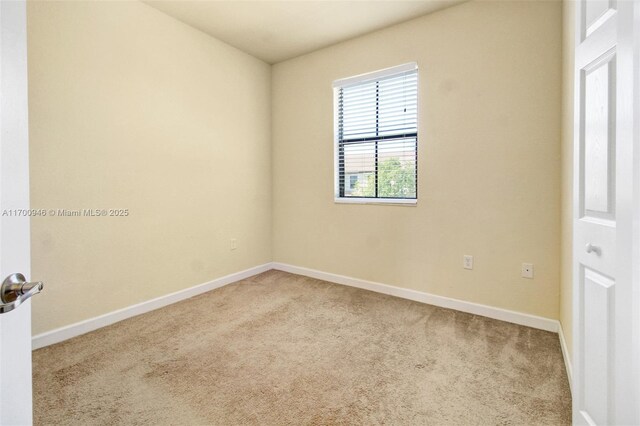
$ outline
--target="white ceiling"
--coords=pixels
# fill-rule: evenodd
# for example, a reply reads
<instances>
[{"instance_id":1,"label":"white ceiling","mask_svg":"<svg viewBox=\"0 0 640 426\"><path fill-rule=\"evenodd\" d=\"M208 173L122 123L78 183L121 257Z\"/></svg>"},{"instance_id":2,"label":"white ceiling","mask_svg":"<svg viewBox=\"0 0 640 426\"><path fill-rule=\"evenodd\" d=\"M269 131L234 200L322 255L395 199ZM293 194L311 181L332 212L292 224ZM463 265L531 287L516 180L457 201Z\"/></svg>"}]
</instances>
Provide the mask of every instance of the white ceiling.
<instances>
[{"instance_id":1,"label":"white ceiling","mask_svg":"<svg viewBox=\"0 0 640 426\"><path fill-rule=\"evenodd\" d=\"M276 63L351 38L460 3L466 0L359 0L353 1L317 0L261 1L215 0L144 0L147 4L175 18L235 47L269 63Z\"/></svg>"}]
</instances>

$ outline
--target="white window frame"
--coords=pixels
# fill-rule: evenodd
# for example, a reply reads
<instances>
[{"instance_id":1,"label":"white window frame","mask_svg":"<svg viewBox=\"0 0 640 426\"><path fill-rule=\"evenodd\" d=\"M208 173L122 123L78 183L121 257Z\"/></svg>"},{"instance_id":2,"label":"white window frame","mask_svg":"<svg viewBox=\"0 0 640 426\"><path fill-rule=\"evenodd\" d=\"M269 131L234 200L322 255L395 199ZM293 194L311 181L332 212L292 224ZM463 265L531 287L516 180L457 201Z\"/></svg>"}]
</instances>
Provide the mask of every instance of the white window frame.
<instances>
[{"instance_id":1,"label":"white window frame","mask_svg":"<svg viewBox=\"0 0 640 426\"><path fill-rule=\"evenodd\" d=\"M349 85L378 79L406 71L418 70L417 62L411 62L383 69L342 79L335 80L333 83L333 92L334 132L334 202L342 204L375 204L392 205L413 206L417 206L418 196L417 192L415 199L387 198L339 197L339 136L338 103L338 93L341 87ZM416 119L418 129L420 128L419 121L420 104L419 99L420 79L418 73L418 101ZM416 174L416 191L418 178Z\"/></svg>"}]
</instances>

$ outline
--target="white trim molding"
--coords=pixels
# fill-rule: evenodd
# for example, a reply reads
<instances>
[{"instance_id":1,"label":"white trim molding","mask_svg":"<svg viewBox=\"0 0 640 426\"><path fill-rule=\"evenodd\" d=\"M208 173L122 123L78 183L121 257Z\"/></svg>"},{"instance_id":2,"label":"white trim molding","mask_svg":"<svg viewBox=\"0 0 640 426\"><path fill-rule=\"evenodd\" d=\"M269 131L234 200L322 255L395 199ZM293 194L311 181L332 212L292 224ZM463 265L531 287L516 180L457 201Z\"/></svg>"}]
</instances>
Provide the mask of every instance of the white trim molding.
<instances>
[{"instance_id":1,"label":"white trim molding","mask_svg":"<svg viewBox=\"0 0 640 426\"><path fill-rule=\"evenodd\" d=\"M514 311L436 295L428 293L350 277L282 263L274 262L273 269L314 278L335 283L372 291L436 306L460 311L539 329L557 333L559 329L559 322L556 320Z\"/></svg>"},{"instance_id":2,"label":"white trim molding","mask_svg":"<svg viewBox=\"0 0 640 426\"><path fill-rule=\"evenodd\" d=\"M32 345L33 350L54 344L98 329L132 317L146 313L227 285L272 269L271 262L221 277L208 282L165 295L127 307L76 323L33 336Z\"/></svg>"},{"instance_id":3,"label":"white trim molding","mask_svg":"<svg viewBox=\"0 0 640 426\"><path fill-rule=\"evenodd\" d=\"M573 392L573 383L572 364L563 330L562 324L559 321L558 326L558 331L560 344L564 361L569 383L570 390Z\"/></svg>"},{"instance_id":4,"label":"white trim molding","mask_svg":"<svg viewBox=\"0 0 640 426\"><path fill-rule=\"evenodd\" d=\"M347 197L335 197L333 202L340 204L383 204L388 205L411 206L417 206L417 199L396 199L374 198L365 198L355 197L351 198Z\"/></svg>"}]
</instances>

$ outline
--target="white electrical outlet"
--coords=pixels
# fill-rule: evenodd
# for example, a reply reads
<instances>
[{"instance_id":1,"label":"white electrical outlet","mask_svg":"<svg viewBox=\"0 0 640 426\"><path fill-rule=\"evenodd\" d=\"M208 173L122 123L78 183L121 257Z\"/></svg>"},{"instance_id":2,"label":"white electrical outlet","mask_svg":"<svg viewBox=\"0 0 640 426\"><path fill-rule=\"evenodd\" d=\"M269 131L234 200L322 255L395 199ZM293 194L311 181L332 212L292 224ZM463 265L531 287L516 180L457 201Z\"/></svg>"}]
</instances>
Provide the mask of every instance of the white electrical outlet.
<instances>
[{"instance_id":1,"label":"white electrical outlet","mask_svg":"<svg viewBox=\"0 0 640 426\"><path fill-rule=\"evenodd\" d=\"M522 263L522 265L521 276L524 278L533 279L534 275L534 265L530 263Z\"/></svg>"},{"instance_id":2,"label":"white electrical outlet","mask_svg":"<svg viewBox=\"0 0 640 426\"><path fill-rule=\"evenodd\" d=\"M473 269L473 256L469 255L464 255L463 258L463 265L464 269L469 269L469 270Z\"/></svg>"},{"instance_id":3,"label":"white electrical outlet","mask_svg":"<svg viewBox=\"0 0 640 426\"><path fill-rule=\"evenodd\" d=\"M230 250L236 250L237 248L237 239L234 238L230 240Z\"/></svg>"}]
</instances>

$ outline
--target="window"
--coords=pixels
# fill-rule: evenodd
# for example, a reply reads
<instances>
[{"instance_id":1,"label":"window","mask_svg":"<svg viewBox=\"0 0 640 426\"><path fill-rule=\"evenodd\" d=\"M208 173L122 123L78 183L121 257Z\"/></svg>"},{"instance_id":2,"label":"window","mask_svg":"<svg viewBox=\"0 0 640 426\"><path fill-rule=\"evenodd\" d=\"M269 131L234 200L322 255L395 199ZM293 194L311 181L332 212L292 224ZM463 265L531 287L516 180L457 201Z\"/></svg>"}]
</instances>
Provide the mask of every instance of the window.
<instances>
[{"instance_id":1,"label":"window","mask_svg":"<svg viewBox=\"0 0 640 426\"><path fill-rule=\"evenodd\" d=\"M336 131L336 202L374 202L415 203L417 199L417 65L412 63L334 82Z\"/></svg>"}]
</instances>

